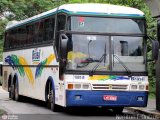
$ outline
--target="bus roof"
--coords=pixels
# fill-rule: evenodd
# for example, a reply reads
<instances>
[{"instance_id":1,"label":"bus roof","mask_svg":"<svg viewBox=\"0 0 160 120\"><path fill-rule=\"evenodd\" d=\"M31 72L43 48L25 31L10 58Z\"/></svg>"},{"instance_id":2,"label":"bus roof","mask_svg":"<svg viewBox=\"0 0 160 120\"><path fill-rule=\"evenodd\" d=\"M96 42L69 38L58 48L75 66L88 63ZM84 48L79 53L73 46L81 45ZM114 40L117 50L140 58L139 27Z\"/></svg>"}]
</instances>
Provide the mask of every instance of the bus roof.
<instances>
[{"instance_id":1,"label":"bus roof","mask_svg":"<svg viewBox=\"0 0 160 120\"><path fill-rule=\"evenodd\" d=\"M104 4L91 3L88 3L84 4L67 4L61 5L58 9L58 12L64 12L71 15L84 15L101 16L112 16L116 17L116 16L133 17L144 17L144 13L141 11L137 9L129 7L120 6L116 5ZM53 9L48 11L34 16L30 18L17 22L15 22L12 24L8 24L6 27L6 29L10 29L16 27L21 26L21 25L36 21L36 20L50 16L56 13L57 9L58 8L55 8Z\"/></svg>"}]
</instances>

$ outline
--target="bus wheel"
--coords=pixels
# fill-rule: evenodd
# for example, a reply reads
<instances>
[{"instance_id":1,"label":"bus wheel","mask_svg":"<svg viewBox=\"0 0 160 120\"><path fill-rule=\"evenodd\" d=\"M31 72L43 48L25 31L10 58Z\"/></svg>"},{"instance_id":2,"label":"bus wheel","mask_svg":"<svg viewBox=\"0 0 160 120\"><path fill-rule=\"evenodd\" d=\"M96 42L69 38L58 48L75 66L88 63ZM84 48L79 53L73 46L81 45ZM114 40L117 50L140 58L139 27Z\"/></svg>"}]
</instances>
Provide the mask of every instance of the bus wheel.
<instances>
[{"instance_id":1,"label":"bus wheel","mask_svg":"<svg viewBox=\"0 0 160 120\"><path fill-rule=\"evenodd\" d=\"M57 105L55 105L55 95L53 90L50 86L48 90L47 100L47 104L48 108L49 108L54 112L58 111L57 110Z\"/></svg>"},{"instance_id":2,"label":"bus wheel","mask_svg":"<svg viewBox=\"0 0 160 120\"><path fill-rule=\"evenodd\" d=\"M10 74L8 81L8 86L9 98L11 98L11 86L12 88L11 81L11 76Z\"/></svg>"},{"instance_id":3,"label":"bus wheel","mask_svg":"<svg viewBox=\"0 0 160 120\"><path fill-rule=\"evenodd\" d=\"M18 82L16 80L15 87L15 100L18 101L19 101L20 98L19 93Z\"/></svg>"},{"instance_id":4,"label":"bus wheel","mask_svg":"<svg viewBox=\"0 0 160 120\"><path fill-rule=\"evenodd\" d=\"M122 114L124 107L116 107L112 109L114 114Z\"/></svg>"},{"instance_id":5,"label":"bus wheel","mask_svg":"<svg viewBox=\"0 0 160 120\"><path fill-rule=\"evenodd\" d=\"M11 98L11 84L8 89L9 94L9 98Z\"/></svg>"},{"instance_id":6,"label":"bus wheel","mask_svg":"<svg viewBox=\"0 0 160 120\"><path fill-rule=\"evenodd\" d=\"M15 84L11 85L11 99L13 99L14 101L15 97L15 85L13 85Z\"/></svg>"},{"instance_id":7,"label":"bus wheel","mask_svg":"<svg viewBox=\"0 0 160 120\"><path fill-rule=\"evenodd\" d=\"M52 89L50 92L49 98L50 104L50 109L53 111L55 111L55 102L54 93Z\"/></svg>"}]
</instances>

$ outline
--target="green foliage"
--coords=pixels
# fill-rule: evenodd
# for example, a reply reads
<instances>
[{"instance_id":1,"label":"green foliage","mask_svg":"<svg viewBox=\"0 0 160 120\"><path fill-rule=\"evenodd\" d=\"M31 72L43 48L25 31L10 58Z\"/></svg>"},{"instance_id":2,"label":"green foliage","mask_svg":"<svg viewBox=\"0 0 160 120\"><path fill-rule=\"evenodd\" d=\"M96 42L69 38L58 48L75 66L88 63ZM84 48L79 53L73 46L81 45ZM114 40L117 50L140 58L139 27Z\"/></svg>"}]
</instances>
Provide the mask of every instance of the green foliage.
<instances>
[{"instance_id":1,"label":"green foliage","mask_svg":"<svg viewBox=\"0 0 160 120\"><path fill-rule=\"evenodd\" d=\"M2 59L2 55L3 37L4 31L6 24L9 20L20 20L25 19L27 18L43 12L54 8L55 7L59 5L58 3L54 2L54 0L1 0L0 3L0 17L4 16L4 13L7 12L11 13L5 18L7 19L1 19L0 22L0 62ZM144 0L61 0L60 4L71 3L100 3L111 4L128 6L140 9L141 10L145 13L146 16L147 28L148 35L154 37L152 38L156 38L156 20L152 18L148 7L147 6L144 2ZM148 64L149 76L150 84L150 88L155 88L155 70L153 62L151 62ZM151 43L148 42L148 55L150 58L151 54Z\"/></svg>"},{"instance_id":2,"label":"green foliage","mask_svg":"<svg viewBox=\"0 0 160 120\"><path fill-rule=\"evenodd\" d=\"M11 20L12 19L20 20L25 19L27 18L43 12L54 8L54 2L51 0L46 0L48 1L44 0L14 0L13 5L10 6L9 11L14 14L11 16Z\"/></svg>"}]
</instances>

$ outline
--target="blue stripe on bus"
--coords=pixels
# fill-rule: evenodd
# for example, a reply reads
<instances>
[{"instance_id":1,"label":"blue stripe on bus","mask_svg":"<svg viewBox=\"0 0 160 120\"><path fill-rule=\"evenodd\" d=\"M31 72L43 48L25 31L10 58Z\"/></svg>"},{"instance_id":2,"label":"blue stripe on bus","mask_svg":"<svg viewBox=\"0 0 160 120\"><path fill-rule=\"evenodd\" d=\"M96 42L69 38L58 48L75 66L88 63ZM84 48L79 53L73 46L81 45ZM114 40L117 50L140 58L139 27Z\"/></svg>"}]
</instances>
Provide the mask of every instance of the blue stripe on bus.
<instances>
[{"instance_id":1,"label":"blue stripe on bus","mask_svg":"<svg viewBox=\"0 0 160 120\"><path fill-rule=\"evenodd\" d=\"M136 14L129 14L115 13L109 13L111 14L107 13L103 13L89 12L71 12L73 11L69 12L69 14L76 14L89 15L102 15L111 16L115 16L128 17L144 17L144 15Z\"/></svg>"},{"instance_id":2,"label":"blue stripe on bus","mask_svg":"<svg viewBox=\"0 0 160 120\"><path fill-rule=\"evenodd\" d=\"M144 92L134 91L136 92L128 91L100 91L78 90L67 90L66 93L66 106L101 106L116 107L120 106L127 107L143 107L147 106L148 96L148 92ZM107 101L103 99L104 94L105 95L108 95L117 96L117 101ZM138 97L143 97L143 100L137 100ZM80 99L77 99L76 96L80 96Z\"/></svg>"},{"instance_id":3,"label":"blue stripe on bus","mask_svg":"<svg viewBox=\"0 0 160 120\"><path fill-rule=\"evenodd\" d=\"M62 12L72 15L88 15L93 16L91 15L103 16L107 16L105 17L110 16L117 17L115 16L120 17L137 17L144 18L144 16L139 14L125 14L119 13L121 14L115 13L117 14L112 13L110 14L106 13L102 13L90 12L78 12L68 11L64 9L62 9L58 11L58 13ZM57 11L54 12L50 13L49 13L43 16L35 18L31 20L27 21L23 23L21 23L12 27L11 27L6 30L9 30L20 26L23 25L33 22L37 21L38 20L46 18L55 14L56 14Z\"/></svg>"}]
</instances>

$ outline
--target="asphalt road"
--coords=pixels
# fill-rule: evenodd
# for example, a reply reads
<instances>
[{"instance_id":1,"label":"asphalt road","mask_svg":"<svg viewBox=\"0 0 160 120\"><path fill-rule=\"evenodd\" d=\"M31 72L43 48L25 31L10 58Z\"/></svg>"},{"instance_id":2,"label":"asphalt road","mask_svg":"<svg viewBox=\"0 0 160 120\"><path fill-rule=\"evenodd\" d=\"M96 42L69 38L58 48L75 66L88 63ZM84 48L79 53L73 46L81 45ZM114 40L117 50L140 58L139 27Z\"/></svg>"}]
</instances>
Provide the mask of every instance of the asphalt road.
<instances>
[{"instance_id":1,"label":"asphalt road","mask_svg":"<svg viewBox=\"0 0 160 120\"><path fill-rule=\"evenodd\" d=\"M79 108L65 109L62 108L61 111L57 112L52 112L51 110L47 109L45 103L41 101L31 99L23 96L21 102L17 102L10 99L9 100L8 93L8 92L3 91L0 87L0 109L3 109L8 112L8 113L7 117L6 115L1 116L0 119L5 120L3 119L9 120L7 119L14 120L115 120L122 119L120 120L127 119L137 119L137 115L139 119L140 119L144 117L144 115L141 115L128 110L124 109L123 114L119 115L114 115L112 111L110 110L98 108L87 108L89 107L83 108Z\"/></svg>"}]
</instances>

